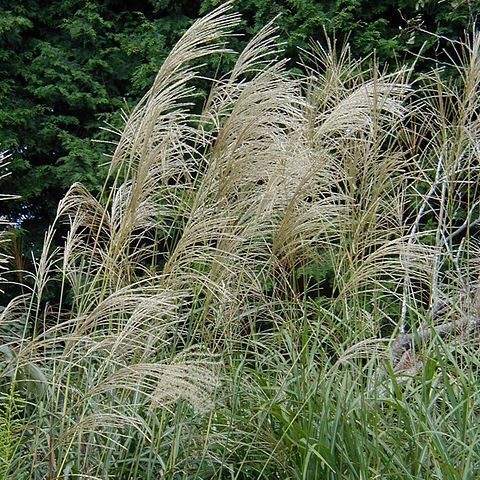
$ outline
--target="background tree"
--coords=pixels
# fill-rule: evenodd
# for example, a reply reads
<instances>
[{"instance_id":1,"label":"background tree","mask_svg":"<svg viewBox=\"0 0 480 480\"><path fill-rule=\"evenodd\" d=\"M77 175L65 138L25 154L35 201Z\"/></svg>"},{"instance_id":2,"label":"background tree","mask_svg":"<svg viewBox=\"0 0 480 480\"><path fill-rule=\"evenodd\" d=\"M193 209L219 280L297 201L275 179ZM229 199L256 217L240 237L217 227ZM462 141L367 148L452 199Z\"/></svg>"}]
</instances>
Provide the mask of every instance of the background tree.
<instances>
[{"instance_id":1,"label":"background tree","mask_svg":"<svg viewBox=\"0 0 480 480\"><path fill-rule=\"evenodd\" d=\"M91 188L98 188L103 178L102 163L106 160L101 156L110 150L94 140L104 140L105 134L99 129L105 122L118 123L120 109L137 100L151 82L168 49L190 22L188 2L137 2L135 9L123 9L123 1L89 2L74 0L43 3L34 0L26 2L3 1L0 17L0 57L2 76L0 83L1 100L0 115L0 147L13 153L10 168L13 173L3 186L5 192L17 192L23 200L9 205L2 213L7 214L12 221L19 221L29 230L31 239L38 240L50 219L62 194L73 182L81 180Z\"/></svg>"}]
</instances>

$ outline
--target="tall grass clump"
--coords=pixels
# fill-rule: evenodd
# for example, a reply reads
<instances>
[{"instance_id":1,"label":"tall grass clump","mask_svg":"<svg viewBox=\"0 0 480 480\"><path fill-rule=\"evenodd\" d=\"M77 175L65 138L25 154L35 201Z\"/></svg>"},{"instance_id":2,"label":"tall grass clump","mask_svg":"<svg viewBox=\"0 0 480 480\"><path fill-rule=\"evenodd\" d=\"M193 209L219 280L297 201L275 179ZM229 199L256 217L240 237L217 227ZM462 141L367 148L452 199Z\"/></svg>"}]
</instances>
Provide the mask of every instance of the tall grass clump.
<instances>
[{"instance_id":1,"label":"tall grass clump","mask_svg":"<svg viewBox=\"0 0 480 480\"><path fill-rule=\"evenodd\" d=\"M478 218L480 39L476 31L456 46L458 55L451 60L459 74L448 80L439 69L420 76L407 67L387 74L371 59L353 60L347 47L314 45L305 55L302 75L293 75L286 67L273 23L266 25L237 56L231 72L211 81L211 91L200 114L195 114L196 85L208 56L236 54L225 45L240 20L227 3L191 26L166 59L149 91L126 117L124 129L118 133L104 189L97 199L77 182L62 200L29 280L30 290L11 301L0 315L0 430L1 478L32 479L124 479L191 478L204 479L477 478L480 465L479 395L477 345L479 301ZM58 231L67 231L59 247Z\"/></svg>"}]
</instances>

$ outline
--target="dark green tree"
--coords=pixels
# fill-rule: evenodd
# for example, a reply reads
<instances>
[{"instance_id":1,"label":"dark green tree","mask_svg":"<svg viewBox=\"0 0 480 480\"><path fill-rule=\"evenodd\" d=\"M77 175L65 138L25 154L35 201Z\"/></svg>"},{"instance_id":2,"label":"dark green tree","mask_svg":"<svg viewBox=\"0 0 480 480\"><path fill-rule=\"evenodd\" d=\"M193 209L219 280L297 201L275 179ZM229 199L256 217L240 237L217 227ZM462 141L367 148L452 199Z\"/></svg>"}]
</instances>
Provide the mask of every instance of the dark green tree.
<instances>
[{"instance_id":1,"label":"dark green tree","mask_svg":"<svg viewBox=\"0 0 480 480\"><path fill-rule=\"evenodd\" d=\"M463 37L464 31L470 29L480 11L480 0L385 0L380 2L375 0L238 0L234 4L246 20L244 29L248 35L254 33L269 20L276 15L280 15L278 22L289 55L293 60L298 60L298 48L308 48L312 40L325 41L325 32L330 36L334 34L339 41L349 40L354 55L363 57L375 51L379 59L385 62L408 61L414 58L411 52L417 52L424 45L423 54L433 56L444 46L435 36L422 32L422 30L453 39ZM223 1L223 0L203 0L201 10L202 14ZM423 64L428 67L429 61Z\"/></svg>"},{"instance_id":2,"label":"dark green tree","mask_svg":"<svg viewBox=\"0 0 480 480\"><path fill-rule=\"evenodd\" d=\"M100 129L106 122L120 125L120 110L135 102L146 91L169 49L198 13L191 1L177 1L135 2L135 8L125 8L123 2L113 0L101 1L66 0L47 2L32 0L21 2L5 0L0 9L0 149L11 153L10 170L13 174L1 183L3 193L17 193L22 199L3 206L1 213L13 221L20 221L29 233L30 244L41 239L46 225L51 219L61 194L75 181L81 181L93 190L98 189L103 181L105 157L112 149L97 141L113 138Z\"/></svg>"}]
</instances>

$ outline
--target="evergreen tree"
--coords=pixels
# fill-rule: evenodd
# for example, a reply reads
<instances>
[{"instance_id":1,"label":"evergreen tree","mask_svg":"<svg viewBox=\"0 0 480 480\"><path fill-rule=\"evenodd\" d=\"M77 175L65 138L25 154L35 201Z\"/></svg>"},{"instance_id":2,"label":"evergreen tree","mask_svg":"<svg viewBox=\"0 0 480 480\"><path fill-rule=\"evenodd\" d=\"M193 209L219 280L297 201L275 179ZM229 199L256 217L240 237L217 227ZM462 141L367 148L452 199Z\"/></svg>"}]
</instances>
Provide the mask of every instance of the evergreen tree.
<instances>
[{"instance_id":1,"label":"evergreen tree","mask_svg":"<svg viewBox=\"0 0 480 480\"><path fill-rule=\"evenodd\" d=\"M1 185L3 192L20 194L22 200L4 205L0 214L6 215L11 221L19 221L30 233L30 242L41 241L44 230L56 208L59 198L74 181L81 181L94 191L100 186L105 174L102 166L111 147L95 141L113 138L99 128L107 123L121 126L120 111L136 101L146 91L169 49L198 13L198 8L192 8L191 1L136 2L135 8L125 8L124 3L116 0L98 1L60 0L49 2L4 0L0 13L0 149L12 153L9 169L12 173Z\"/></svg>"}]
</instances>

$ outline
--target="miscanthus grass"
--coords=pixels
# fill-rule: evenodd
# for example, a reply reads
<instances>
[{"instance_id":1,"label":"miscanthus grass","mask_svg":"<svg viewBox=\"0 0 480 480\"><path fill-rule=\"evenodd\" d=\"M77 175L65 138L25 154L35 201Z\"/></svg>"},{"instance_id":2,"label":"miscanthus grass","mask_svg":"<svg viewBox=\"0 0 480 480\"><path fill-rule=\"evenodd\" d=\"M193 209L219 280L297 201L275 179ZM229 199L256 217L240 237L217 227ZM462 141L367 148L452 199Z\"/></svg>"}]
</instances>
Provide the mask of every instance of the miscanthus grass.
<instances>
[{"instance_id":1,"label":"miscanthus grass","mask_svg":"<svg viewBox=\"0 0 480 480\"><path fill-rule=\"evenodd\" d=\"M235 54L226 45L240 19L228 3L193 24L166 59L149 91L129 115L117 137L103 193L96 199L80 183L72 186L58 207L57 220L46 233L44 246L21 296L9 303L0 315L0 477L7 479L374 479L475 479L480 475L478 345L480 299L478 254L480 125L480 37L475 31L457 46L451 62L459 74L447 81L440 70L416 77L408 68L385 74L371 59L354 60L346 47L313 45L305 54L304 75L294 77L286 68L273 24L269 24L238 54L232 71L211 81L211 91L200 116L191 112L206 56ZM60 248L53 242L59 225L68 231Z\"/></svg>"}]
</instances>

